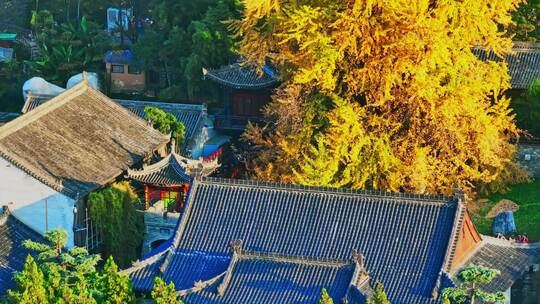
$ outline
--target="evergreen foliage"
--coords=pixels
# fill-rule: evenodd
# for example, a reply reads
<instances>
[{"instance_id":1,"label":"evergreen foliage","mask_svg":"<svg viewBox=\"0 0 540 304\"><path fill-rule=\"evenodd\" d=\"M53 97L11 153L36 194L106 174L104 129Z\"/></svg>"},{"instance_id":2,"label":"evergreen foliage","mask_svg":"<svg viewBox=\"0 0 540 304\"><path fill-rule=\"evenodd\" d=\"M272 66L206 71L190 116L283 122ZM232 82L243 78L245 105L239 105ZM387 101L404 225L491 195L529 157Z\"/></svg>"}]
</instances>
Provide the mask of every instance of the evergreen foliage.
<instances>
[{"instance_id":1,"label":"evergreen foliage","mask_svg":"<svg viewBox=\"0 0 540 304\"><path fill-rule=\"evenodd\" d=\"M154 281L154 285L153 289L151 293L152 297L156 304L183 304L182 300L178 300L178 295L174 284L175 283L171 281L168 285L160 278L156 277Z\"/></svg>"},{"instance_id":2,"label":"evergreen foliage","mask_svg":"<svg viewBox=\"0 0 540 304\"><path fill-rule=\"evenodd\" d=\"M18 289L14 291L10 290L8 291L9 303L34 304L38 304L47 303L48 299L46 290L44 286L45 286L44 276L42 272L38 267L32 256L28 256L23 267L23 270L15 275L15 281Z\"/></svg>"},{"instance_id":3,"label":"evergreen foliage","mask_svg":"<svg viewBox=\"0 0 540 304\"><path fill-rule=\"evenodd\" d=\"M390 302L387 297L386 293L385 293L383 284L379 282L377 282L376 287L373 293L370 297L367 302L367 304L390 304Z\"/></svg>"},{"instance_id":4,"label":"evergreen foliage","mask_svg":"<svg viewBox=\"0 0 540 304\"><path fill-rule=\"evenodd\" d=\"M15 274L16 290L8 290L8 303L37 304L69 304L73 303L84 304L105 303L110 304L133 303L135 299L131 283L128 277L118 272L118 268L111 256L107 261L102 272L97 272L96 267L100 259L99 255L89 254L86 249L79 247L69 249L65 248L67 241L67 233L62 230L54 230L45 234L47 243L41 243L28 240L24 242L24 246L37 252L37 264L32 257L28 256L21 272Z\"/></svg>"},{"instance_id":5,"label":"evergreen foliage","mask_svg":"<svg viewBox=\"0 0 540 304\"><path fill-rule=\"evenodd\" d=\"M89 254L86 249L79 247L65 249L67 242L67 233L63 230L53 230L44 234L48 243L41 243L28 240L24 242L24 246L37 252L37 268L35 268L32 259L28 259L22 272L16 275L17 288L13 291L9 291L9 296L13 303L19 303L18 299L24 299L28 293L33 293L43 303L96 303L95 298L97 277L96 266L100 259L99 255ZM33 299L27 299L32 303Z\"/></svg>"},{"instance_id":6,"label":"evergreen foliage","mask_svg":"<svg viewBox=\"0 0 540 304\"><path fill-rule=\"evenodd\" d=\"M111 46L110 38L101 29L99 25L88 20L84 17L79 21L68 22L60 24L56 22L51 12L43 10L38 12L33 13L31 24L34 31L41 54L41 58L35 61L28 61L31 72L59 85L64 85L70 77L84 70L92 70L96 71L102 69L103 65L103 55Z\"/></svg>"},{"instance_id":7,"label":"evergreen foliage","mask_svg":"<svg viewBox=\"0 0 540 304\"><path fill-rule=\"evenodd\" d=\"M326 289L324 288L323 288L321 293L321 297L319 301L316 303L321 304L332 304L334 303L332 298L329 295Z\"/></svg>"},{"instance_id":8,"label":"evergreen foliage","mask_svg":"<svg viewBox=\"0 0 540 304\"><path fill-rule=\"evenodd\" d=\"M99 303L110 304L115 304L132 303L135 299L132 285L130 279L126 275L119 273L118 267L115 263L113 258L109 257L106 262L100 277L100 288Z\"/></svg>"},{"instance_id":9,"label":"evergreen foliage","mask_svg":"<svg viewBox=\"0 0 540 304\"><path fill-rule=\"evenodd\" d=\"M145 69L167 73L167 88L160 93L160 98L175 101L181 99L202 99L207 100L218 95L218 86L203 79L202 68L212 68L228 63L230 57L233 53L234 43L227 31L227 26L221 22L238 17L238 5L236 0L153 0L148 2L148 7L153 9L149 13L155 22L153 26L146 29L145 33L133 47L134 54L143 61Z\"/></svg>"},{"instance_id":10,"label":"evergreen foliage","mask_svg":"<svg viewBox=\"0 0 540 304\"><path fill-rule=\"evenodd\" d=\"M103 245L102 247L104 256L113 256L121 268L128 267L132 261L137 260L142 245L144 233L144 222L142 214L138 213L136 209L136 205L139 201L138 197L128 182L116 183L105 189L90 194L88 200L89 213L90 217L97 225L101 233L103 240Z\"/></svg>"},{"instance_id":11,"label":"evergreen foliage","mask_svg":"<svg viewBox=\"0 0 540 304\"><path fill-rule=\"evenodd\" d=\"M185 138L185 126L182 122L178 122L175 116L160 109L155 107L151 107L147 106L145 109L146 118L152 122L154 127L162 133L165 134L171 133L171 137L175 139L178 147L182 146L184 142Z\"/></svg>"},{"instance_id":12,"label":"evergreen foliage","mask_svg":"<svg viewBox=\"0 0 540 304\"><path fill-rule=\"evenodd\" d=\"M443 304L465 303L468 301L473 304L478 300L487 303L506 303L506 297L503 292L490 293L486 292L479 288L479 285L488 284L498 275L500 275L500 271L482 266L472 265L472 264L465 267L458 272L457 277L461 284L461 287L455 288L445 288L442 293Z\"/></svg>"},{"instance_id":13,"label":"evergreen foliage","mask_svg":"<svg viewBox=\"0 0 540 304\"><path fill-rule=\"evenodd\" d=\"M270 123L264 127L250 126L244 136L253 146L252 159L249 163L258 179L323 186L338 186L424 193L450 194L455 184L473 195L476 185L493 181L513 160L515 149L513 142L518 133L505 91L509 88L509 77L505 63L483 62L473 54L472 47L482 45L498 54L505 54L513 44L501 29L511 25L511 14L521 0L505 0L493 5L491 0L469 1L327 1L303 1L301 6L294 1L258 0L244 0L244 14L242 20L230 24L241 40L240 49L249 61L261 65L270 57L280 71L284 84L275 91L273 102L265 110Z\"/></svg>"},{"instance_id":14,"label":"evergreen foliage","mask_svg":"<svg viewBox=\"0 0 540 304\"><path fill-rule=\"evenodd\" d=\"M540 42L540 0L528 0L520 5L516 11L512 14L512 18L515 24L511 25L509 28L509 32L514 35L514 39L523 41L536 42Z\"/></svg>"}]
</instances>

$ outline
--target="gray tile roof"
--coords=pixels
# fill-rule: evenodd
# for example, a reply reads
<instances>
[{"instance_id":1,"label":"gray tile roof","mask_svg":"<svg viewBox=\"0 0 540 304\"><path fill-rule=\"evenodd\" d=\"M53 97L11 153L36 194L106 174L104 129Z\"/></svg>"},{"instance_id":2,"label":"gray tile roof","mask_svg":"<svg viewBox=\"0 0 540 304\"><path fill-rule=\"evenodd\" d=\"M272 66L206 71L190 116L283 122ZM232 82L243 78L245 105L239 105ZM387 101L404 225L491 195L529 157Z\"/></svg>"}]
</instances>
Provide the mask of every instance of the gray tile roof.
<instances>
[{"instance_id":1,"label":"gray tile roof","mask_svg":"<svg viewBox=\"0 0 540 304\"><path fill-rule=\"evenodd\" d=\"M173 115L186 126L186 139L189 140L202 125L206 115L206 106L204 105L170 103L143 101L114 99L112 100L126 108L141 118L145 119L146 115L144 111L145 107L150 106L158 108ZM34 95L28 97L21 112L26 113L32 110L53 98L55 96L43 95Z\"/></svg>"},{"instance_id":2,"label":"gray tile roof","mask_svg":"<svg viewBox=\"0 0 540 304\"><path fill-rule=\"evenodd\" d=\"M192 160L181 156L174 152L172 152L158 162L144 167L140 170L134 170L128 169L128 177L143 183L158 185L178 185L188 183L194 177L198 177L207 176L214 172L219 166L217 160L210 162L206 162L202 160Z\"/></svg>"},{"instance_id":3,"label":"gray tile roof","mask_svg":"<svg viewBox=\"0 0 540 304\"><path fill-rule=\"evenodd\" d=\"M2 209L0 216L0 296L5 295L8 289L16 287L13 281L13 273L16 271L21 271L27 255L32 253L32 252L23 247L23 241L30 239L36 241L44 242L44 238L41 235L24 224L14 217L7 209Z\"/></svg>"},{"instance_id":4,"label":"gray tile roof","mask_svg":"<svg viewBox=\"0 0 540 304\"><path fill-rule=\"evenodd\" d=\"M249 65L244 65L241 63L236 63L229 65L214 69L203 69L203 73L205 78L226 86L237 89L250 89L254 90L258 89L269 88L278 84L279 80L275 71L270 66L265 65L262 70L262 75L260 75L256 68Z\"/></svg>"},{"instance_id":5,"label":"gray tile roof","mask_svg":"<svg viewBox=\"0 0 540 304\"><path fill-rule=\"evenodd\" d=\"M123 106L140 117L145 118L144 108L148 106L155 107L160 109L175 116L178 121L183 123L186 128L185 135L188 140L192 137L199 128L201 128L205 118L207 110L205 105L172 103L129 100L123 100L115 99L114 101Z\"/></svg>"},{"instance_id":6,"label":"gray tile roof","mask_svg":"<svg viewBox=\"0 0 540 304\"><path fill-rule=\"evenodd\" d=\"M246 251L282 255L315 260L349 260L353 250L357 250L365 255L365 267L372 281L381 280L385 286L392 303L435 303L432 296L445 262L449 246L453 241L454 221L461 211L456 200L440 197L282 185L207 178L193 182L185 210L168 251L159 261L159 270L167 277L172 278L188 276L192 287L192 282L208 280L210 276L204 274L206 269L219 269L210 272L214 275L226 269L225 263L207 257L229 257L229 243L234 240L242 240ZM261 267L259 274L255 274L250 284L263 290L257 292L270 292L273 287L265 284L264 274L265 268ZM206 262L201 264L182 260L185 253L199 253ZM244 268L255 271L250 265L266 265L265 262L251 261ZM313 277L313 285L325 283L326 277ZM243 299L238 298L224 303L246 303L248 295ZM280 269L281 265L268 265L269 269ZM297 292L309 292L299 284ZM185 288L183 281L179 281L178 289ZM140 276L136 276L138 281L146 282L150 279L140 280ZM185 267L197 267L191 271ZM281 283L286 284L285 278Z\"/></svg>"},{"instance_id":7,"label":"gray tile roof","mask_svg":"<svg viewBox=\"0 0 540 304\"><path fill-rule=\"evenodd\" d=\"M15 119L0 127L0 156L51 188L76 200L109 183L131 167L150 155L156 150L166 144L168 138L150 126L146 122L83 82L66 91L32 111Z\"/></svg>"},{"instance_id":8,"label":"gray tile roof","mask_svg":"<svg viewBox=\"0 0 540 304\"><path fill-rule=\"evenodd\" d=\"M20 113L6 112L0 112L0 124L8 122L20 116L21 115Z\"/></svg>"},{"instance_id":9,"label":"gray tile roof","mask_svg":"<svg viewBox=\"0 0 540 304\"><path fill-rule=\"evenodd\" d=\"M515 89L525 89L536 79L540 79L540 44L529 43L525 42L514 42L513 54L504 55L504 60L507 62L511 85ZM500 62L502 59L498 57L495 53L486 51L485 49L477 47L472 50L481 60L488 61L486 60Z\"/></svg>"},{"instance_id":10,"label":"gray tile roof","mask_svg":"<svg viewBox=\"0 0 540 304\"><path fill-rule=\"evenodd\" d=\"M350 261L328 260L315 260L300 258L274 257L265 254L242 254L220 277L201 290L179 292L186 293L182 298L186 303L195 304L216 303L246 303L247 298L252 303L264 303L271 299L273 303L279 304L300 303L312 304L318 301L323 288L327 288L331 297L338 303L342 299L346 298L350 288L356 288L351 285L355 271L355 265Z\"/></svg>"},{"instance_id":11,"label":"gray tile roof","mask_svg":"<svg viewBox=\"0 0 540 304\"><path fill-rule=\"evenodd\" d=\"M510 243L509 241L496 239L488 236L482 236L483 240L481 246L474 254L466 264L474 264L500 270L501 274L490 283L481 287L489 292L504 291L511 287L515 281L523 277L533 264L540 264L540 243L530 245Z\"/></svg>"}]
</instances>

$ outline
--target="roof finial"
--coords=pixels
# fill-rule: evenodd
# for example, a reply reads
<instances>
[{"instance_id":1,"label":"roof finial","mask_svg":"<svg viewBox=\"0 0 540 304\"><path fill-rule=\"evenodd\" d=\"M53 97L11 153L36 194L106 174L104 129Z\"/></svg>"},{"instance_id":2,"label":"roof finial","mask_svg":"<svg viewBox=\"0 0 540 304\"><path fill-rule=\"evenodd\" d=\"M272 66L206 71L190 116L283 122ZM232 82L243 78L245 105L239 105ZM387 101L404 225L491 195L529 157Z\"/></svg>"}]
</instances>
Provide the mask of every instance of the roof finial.
<instances>
[{"instance_id":1,"label":"roof finial","mask_svg":"<svg viewBox=\"0 0 540 304\"><path fill-rule=\"evenodd\" d=\"M465 192L456 182L453 187L453 198L457 200L461 203L466 203L467 197Z\"/></svg>"},{"instance_id":2,"label":"roof finial","mask_svg":"<svg viewBox=\"0 0 540 304\"><path fill-rule=\"evenodd\" d=\"M176 149L177 147L175 138L172 135L171 137L171 142L170 140L171 146L171 153L174 153L172 154L176 153Z\"/></svg>"},{"instance_id":3,"label":"roof finial","mask_svg":"<svg viewBox=\"0 0 540 304\"><path fill-rule=\"evenodd\" d=\"M230 244L231 248L234 253L239 254L242 252L243 245L243 241L241 240L233 240Z\"/></svg>"},{"instance_id":4,"label":"roof finial","mask_svg":"<svg viewBox=\"0 0 540 304\"><path fill-rule=\"evenodd\" d=\"M86 71L83 71L82 76L83 83L86 85L89 85L88 76Z\"/></svg>"},{"instance_id":5,"label":"roof finial","mask_svg":"<svg viewBox=\"0 0 540 304\"><path fill-rule=\"evenodd\" d=\"M352 258L354 262L358 264L360 271L364 273L367 273L365 269L365 256L360 252L355 249L353 249L352 254Z\"/></svg>"}]
</instances>

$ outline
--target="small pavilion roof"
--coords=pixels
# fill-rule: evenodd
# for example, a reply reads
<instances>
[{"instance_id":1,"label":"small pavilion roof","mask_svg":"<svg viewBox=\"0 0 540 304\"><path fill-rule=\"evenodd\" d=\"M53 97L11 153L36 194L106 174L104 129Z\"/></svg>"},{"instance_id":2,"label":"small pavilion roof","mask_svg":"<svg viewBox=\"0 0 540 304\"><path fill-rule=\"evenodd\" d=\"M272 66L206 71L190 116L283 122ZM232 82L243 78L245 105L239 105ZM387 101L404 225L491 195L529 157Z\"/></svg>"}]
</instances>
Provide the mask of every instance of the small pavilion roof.
<instances>
[{"instance_id":1,"label":"small pavilion roof","mask_svg":"<svg viewBox=\"0 0 540 304\"><path fill-rule=\"evenodd\" d=\"M523 244L515 243L505 240L495 238L488 236L482 236L482 241L480 245L464 265L473 264L500 270L501 274L494 279L490 284L483 285L482 288L490 292L504 291L510 288L515 281L523 277L525 273L529 271L532 265L540 264L540 243Z\"/></svg>"},{"instance_id":2,"label":"small pavilion roof","mask_svg":"<svg viewBox=\"0 0 540 304\"><path fill-rule=\"evenodd\" d=\"M139 170L128 169L128 177L132 179L146 184L163 185L178 185L190 182L193 177L203 177L212 174L219 166L217 159L213 161L207 162L202 160L191 160L180 155L173 151L168 155L156 163L146 166Z\"/></svg>"},{"instance_id":3,"label":"small pavilion roof","mask_svg":"<svg viewBox=\"0 0 540 304\"><path fill-rule=\"evenodd\" d=\"M249 89L254 90L272 87L279 83L277 72L273 68L268 65L264 65L262 69L262 75L254 66L245 64L241 61L236 63L232 64L215 69L203 69L203 73L205 78L209 79L225 86L237 89Z\"/></svg>"},{"instance_id":4,"label":"small pavilion roof","mask_svg":"<svg viewBox=\"0 0 540 304\"><path fill-rule=\"evenodd\" d=\"M21 271L27 255L34 253L23 246L24 240L30 240L42 242L45 241L43 237L40 234L24 224L12 215L10 211L7 207L3 207L0 213L0 297L6 294L8 289L14 288L15 286L13 279L14 272Z\"/></svg>"},{"instance_id":5,"label":"small pavilion roof","mask_svg":"<svg viewBox=\"0 0 540 304\"><path fill-rule=\"evenodd\" d=\"M510 80L512 88L517 89L527 89L530 84L535 80L540 78L540 44L524 42L514 42L512 53L504 55L503 58L498 57L494 52L488 51L485 48L479 47L474 48L473 51L478 58L485 61L493 61L500 62L504 60L508 65L508 71L511 78Z\"/></svg>"}]
</instances>

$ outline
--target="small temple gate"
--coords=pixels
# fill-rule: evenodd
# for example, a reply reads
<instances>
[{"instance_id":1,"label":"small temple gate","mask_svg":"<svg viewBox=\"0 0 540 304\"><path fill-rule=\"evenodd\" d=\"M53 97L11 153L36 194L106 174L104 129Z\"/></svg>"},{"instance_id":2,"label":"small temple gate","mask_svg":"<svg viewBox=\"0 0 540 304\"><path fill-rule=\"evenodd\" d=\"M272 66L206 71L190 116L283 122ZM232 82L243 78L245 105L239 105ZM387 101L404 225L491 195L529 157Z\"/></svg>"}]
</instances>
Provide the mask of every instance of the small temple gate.
<instances>
[{"instance_id":1,"label":"small temple gate","mask_svg":"<svg viewBox=\"0 0 540 304\"><path fill-rule=\"evenodd\" d=\"M155 248L171 237L179 217L184 208L184 200L189 189L192 178L209 176L220 166L217 158L209 160L200 159L196 160L189 159L180 155L175 152L176 147L173 141L172 146L172 152L154 164L144 165L142 169L136 170L128 170L127 177L133 181L140 183L144 189L146 237L143 247L143 254L144 254Z\"/></svg>"}]
</instances>

